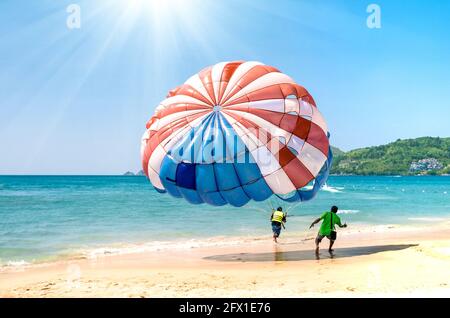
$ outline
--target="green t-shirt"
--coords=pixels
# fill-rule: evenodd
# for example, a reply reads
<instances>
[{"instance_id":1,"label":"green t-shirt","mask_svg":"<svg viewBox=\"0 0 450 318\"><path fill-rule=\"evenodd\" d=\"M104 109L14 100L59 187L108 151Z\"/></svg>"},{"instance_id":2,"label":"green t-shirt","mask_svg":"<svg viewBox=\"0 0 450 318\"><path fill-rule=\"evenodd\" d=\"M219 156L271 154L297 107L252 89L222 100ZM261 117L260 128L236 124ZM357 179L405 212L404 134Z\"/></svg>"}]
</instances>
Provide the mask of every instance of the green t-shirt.
<instances>
[{"instance_id":1,"label":"green t-shirt","mask_svg":"<svg viewBox=\"0 0 450 318\"><path fill-rule=\"evenodd\" d=\"M332 227L334 231L335 229L335 225L337 224L342 227L341 221L339 217L336 213L329 212L325 212L321 215L320 220L321 218L322 222L319 232L320 235L325 236L330 235L331 231L331 225L330 227L331 218L331 214L332 216L332 223L333 221Z\"/></svg>"}]
</instances>

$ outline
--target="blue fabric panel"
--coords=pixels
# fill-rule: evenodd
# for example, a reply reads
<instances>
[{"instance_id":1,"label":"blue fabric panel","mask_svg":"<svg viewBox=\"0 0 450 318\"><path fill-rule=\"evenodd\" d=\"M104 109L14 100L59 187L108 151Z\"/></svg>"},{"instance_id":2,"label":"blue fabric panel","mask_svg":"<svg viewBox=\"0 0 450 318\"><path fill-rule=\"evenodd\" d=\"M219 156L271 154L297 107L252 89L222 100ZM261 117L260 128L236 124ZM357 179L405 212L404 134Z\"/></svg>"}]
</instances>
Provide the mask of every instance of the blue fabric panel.
<instances>
[{"instance_id":1,"label":"blue fabric panel","mask_svg":"<svg viewBox=\"0 0 450 318\"><path fill-rule=\"evenodd\" d=\"M196 164L186 163L182 162L178 164L178 165L176 173L176 180L175 180L178 187L195 190L196 188L196 176L195 178L196 167L195 169Z\"/></svg>"},{"instance_id":2,"label":"blue fabric panel","mask_svg":"<svg viewBox=\"0 0 450 318\"><path fill-rule=\"evenodd\" d=\"M204 202L195 190L183 188L179 187L178 189L182 196L189 202L193 204L199 204L204 203Z\"/></svg>"},{"instance_id":3,"label":"blue fabric panel","mask_svg":"<svg viewBox=\"0 0 450 318\"><path fill-rule=\"evenodd\" d=\"M216 206L220 206L225 205L228 203L227 202L222 196L220 192L210 192L208 193L198 193L202 200L207 203Z\"/></svg>"},{"instance_id":4,"label":"blue fabric panel","mask_svg":"<svg viewBox=\"0 0 450 318\"><path fill-rule=\"evenodd\" d=\"M246 185L243 186L244 189L247 195L249 195L253 200L258 201L262 201L270 197L273 193L271 189L269 187L263 177L261 179L253 183Z\"/></svg>"},{"instance_id":5,"label":"blue fabric panel","mask_svg":"<svg viewBox=\"0 0 450 318\"><path fill-rule=\"evenodd\" d=\"M181 197L181 194L180 194L176 185L176 181L177 162L174 161L170 156L166 155L163 160L161 164L160 173L160 178L161 182L166 190L170 194L175 197Z\"/></svg>"},{"instance_id":6,"label":"blue fabric panel","mask_svg":"<svg viewBox=\"0 0 450 318\"><path fill-rule=\"evenodd\" d=\"M284 198L278 195L277 196L284 201L289 202L303 201L300 194L300 191L296 191L295 193L294 191L292 196L288 198Z\"/></svg>"},{"instance_id":7,"label":"blue fabric panel","mask_svg":"<svg viewBox=\"0 0 450 318\"><path fill-rule=\"evenodd\" d=\"M166 154L166 155L162 161L160 169L160 178L162 182L165 179L171 180L171 181L175 182L176 178L176 174L178 162L177 162L170 156Z\"/></svg>"},{"instance_id":8,"label":"blue fabric panel","mask_svg":"<svg viewBox=\"0 0 450 318\"><path fill-rule=\"evenodd\" d=\"M254 182L262 178L262 176L259 168L256 163L234 163L234 168L242 184L246 184Z\"/></svg>"},{"instance_id":9,"label":"blue fabric panel","mask_svg":"<svg viewBox=\"0 0 450 318\"><path fill-rule=\"evenodd\" d=\"M197 188L198 192L210 192L217 191L218 189L216 185L213 164L197 164L196 167L196 180Z\"/></svg>"},{"instance_id":10,"label":"blue fabric panel","mask_svg":"<svg viewBox=\"0 0 450 318\"><path fill-rule=\"evenodd\" d=\"M235 171L234 167L232 163L218 163L213 165L214 167L214 171L216 178L216 182L219 190L226 190L235 188L241 186L240 180L238 178Z\"/></svg>"},{"instance_id":11,"label":"blue fabric panel","mask_svg":"<svg viewBox=\"0 0 450 318\"><path fill-rule=\"evenodd\" d=\"M164 180L166 181L162 182L163 185L169 194L177 198L181 198L182 196L180 192L178 191L178 187L177 187L175 182L170 182L172 181Z\"/></svg>"},{"instance_id":12,"label":"blue fabric panel","mask_svg":"<svg viewBox=\"0 0 450 318\"><path fill-rule=\"evenodd\" d=\"M242 188L239 180L236 174L234 167L232 163L224 163L222 164L214 164L214 170L216 178L216 182L222 196L227 202L234 206L241 206L248 202L250 198L247 195Z\"/></svg>"},{"instance_id":13,"label":"blue fabric panel","mask_svg":"<svg viewBox=\"0 0 450 318\"><path fill-rule=\"evenodd\" d=\"M301 201L306 201L310 200L317 194L318 190L317 191L314 187L312 190L307 190L305 191L299 190L298 193L300 195L301 199Z\"/></svg>"},{"instance_id":14,"label":"blue fabric panel","mask_svg":"<svg viewBox=\"0 0 450 318\"><path fill-rule=\"evenodd\" d=\"M237 163L233 165L243 186L244 190L248 196L257 201L261 201L271 196L273 193L262 176L259 168L256 163Z\"/></svg>"},{"instance_id":15,"label":"blue fabric panel","mask_svg":"<svg viewBox=\"0 0 450 318\"><path fill-rule=\"evenodd\" d=\"M242 187L239 187L234 189L225 191L221 191L221 194L228 203L234 206L239 207L245 205L250 199L243 190Z\"/></svg>"},{"instance_id":16,"label":"blue fabric panel","mask_svg":"<svg viewBox=\"0 0 450 318\"><path fill-rule=\"evenodd\" d=\"M215 179L216 179L213 164L197 164L196 167L196 177L197 191L200 197L206 202L213 205L223 205L227 203L222 197L218 191Z\"/></svg>"},{"instance_id":17,"label":"blue fabric panel","mask_svg":"<svg viewBox=\"0 0 450 318\"><path fill-rule=\"evenodd\" d=\"M326 182L329 176L329 175L333 161L333 156L332 151L330 146L329 148L327 161L322 169L324 169L322 173L322 170L320 174L317 178L320 184L319 188L321 188Z\"/></svg>"}]
</instances>

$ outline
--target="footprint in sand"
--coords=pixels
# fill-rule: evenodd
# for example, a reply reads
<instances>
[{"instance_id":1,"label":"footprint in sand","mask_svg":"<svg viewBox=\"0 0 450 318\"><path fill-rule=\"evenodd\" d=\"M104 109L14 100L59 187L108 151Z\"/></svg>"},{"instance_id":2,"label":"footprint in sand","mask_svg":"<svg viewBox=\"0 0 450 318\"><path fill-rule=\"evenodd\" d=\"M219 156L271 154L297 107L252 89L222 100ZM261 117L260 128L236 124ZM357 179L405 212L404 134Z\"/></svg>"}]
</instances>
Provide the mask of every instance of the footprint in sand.
<instances>
[{"instance_id":1,"label":"footprint in sand","mask_svg":"<svg viewBox=\"0 0 450 318\"><path fill-rule=\"evenodd\" d=\"M350 287L346 287L347 290L354 292L355 290L355 288Z\"/></svg>"}]
</instances>

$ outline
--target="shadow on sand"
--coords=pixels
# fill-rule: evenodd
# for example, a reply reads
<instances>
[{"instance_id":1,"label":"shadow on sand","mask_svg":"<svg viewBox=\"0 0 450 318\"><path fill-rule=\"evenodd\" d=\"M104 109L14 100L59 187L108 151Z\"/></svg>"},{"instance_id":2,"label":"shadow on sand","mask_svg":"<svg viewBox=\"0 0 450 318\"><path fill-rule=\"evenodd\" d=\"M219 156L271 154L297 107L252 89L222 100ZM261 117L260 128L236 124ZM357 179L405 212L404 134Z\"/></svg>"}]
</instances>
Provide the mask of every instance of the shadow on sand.
<instances>
[{"instance_id":1,"label":"shadow on sand","mask_svg":"<svg viewBox=\"0 0 450 318\"><path fill-rule=\"evenodd\" d=\"M203 259L227 262L260 262L283 261L297 261L312 260L336 258L341 258L374 254L375 253L390 251L396 251L405 249L419 245L417 244L400 244L398 245L391 245L369 246L341 248L335 250L334 252L330 253L325 249L321 251L318 255L312 250L282 251L278 251L262 253L243 253L233 254L215 255L206 257Z\"/></svg>"}]
</instances>

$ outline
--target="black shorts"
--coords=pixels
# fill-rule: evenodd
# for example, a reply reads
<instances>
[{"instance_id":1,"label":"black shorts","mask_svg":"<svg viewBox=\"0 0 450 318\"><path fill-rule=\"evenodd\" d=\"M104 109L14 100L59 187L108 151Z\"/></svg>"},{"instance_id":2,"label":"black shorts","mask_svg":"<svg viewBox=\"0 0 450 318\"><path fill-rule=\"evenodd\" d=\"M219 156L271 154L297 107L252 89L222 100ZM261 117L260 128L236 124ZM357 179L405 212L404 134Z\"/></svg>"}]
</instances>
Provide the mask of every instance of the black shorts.
<instances>
[{"instance_id":1,"label":"black shorts","mask_svg":"<svg viewBox=\"0 0 450 318\"><path fill-rule=\"evenodd\" d=\"M327 237L330 241L334 241L331 237L331 235L327 235L325 236L318 234L315 240L316 240L316 242L320 243L324 237Z\"/></svg>"}]
</instances>

